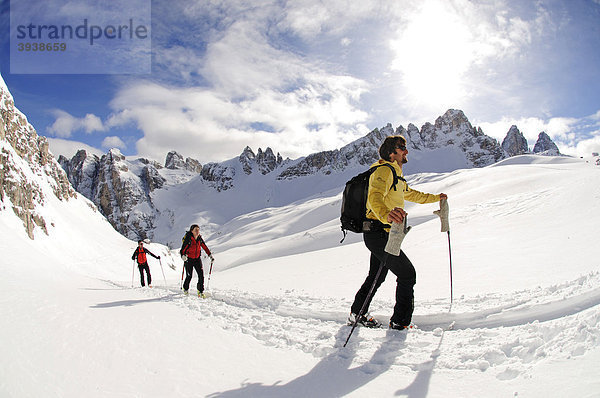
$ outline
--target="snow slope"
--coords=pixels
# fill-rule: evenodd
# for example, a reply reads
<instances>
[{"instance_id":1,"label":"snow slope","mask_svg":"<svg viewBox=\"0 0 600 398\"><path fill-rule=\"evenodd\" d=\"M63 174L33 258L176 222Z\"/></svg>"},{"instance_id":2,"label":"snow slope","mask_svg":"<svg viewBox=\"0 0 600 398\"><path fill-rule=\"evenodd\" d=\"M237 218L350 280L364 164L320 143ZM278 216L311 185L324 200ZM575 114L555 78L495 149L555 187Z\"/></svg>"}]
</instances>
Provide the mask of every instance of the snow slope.
<instances>
[{"instance_id":1,"label":"snow slope","mask_svg":"<svg viewBox=\"0 0 600 398\"><path fill-rule=\"evenodd\" d=\"M211 299L204 300L180 294L181 262L162 246L150 244L149 249L163 257L166 287L159 262L149 258L155 288L131 288L133 243L121 237L82 200L63 202L51 200L45 211L55 224L49 236L37 233L35 241L28 240L20 221L10 211L0 211L2 262L0 284L0 396L90 397L365 397L468 397L599 397L600 381L597 364L600 359L600 277L596 234L600 202L600 167L576 159L529 156L513 158L486 168L409 176L413 187L428 192L445 192L449 195L453 266L454 304L449 304L448 242L432 212L437 204L407 206L412 229L402 245L418 271L414 322L420 327L407 333L357 328L346 349L342 347L350 328L344 325L351 301L367 271L368 252L355 234L339 245L339 193L335 189L287 206L267 208L238 216L206 239L216 258L210 282ZM392 311L394 278L390 275L373 300L370 312L385 321Z\"/></svg>"}]
</instances>

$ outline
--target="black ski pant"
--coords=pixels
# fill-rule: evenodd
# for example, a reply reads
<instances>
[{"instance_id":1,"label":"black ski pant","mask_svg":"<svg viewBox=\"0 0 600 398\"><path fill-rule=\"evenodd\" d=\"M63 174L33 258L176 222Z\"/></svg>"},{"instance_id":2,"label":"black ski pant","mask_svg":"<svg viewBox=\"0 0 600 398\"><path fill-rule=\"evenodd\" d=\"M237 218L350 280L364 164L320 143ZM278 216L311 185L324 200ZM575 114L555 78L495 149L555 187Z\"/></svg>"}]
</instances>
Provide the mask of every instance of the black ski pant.
<instances>
[{"instance_id":1,"label":"black ski pant","mask_svg":"<svg viewBox=\"0 0 600 398\"><path fill-rule=\"evenodd\" d=\"M141 286L143 287L145 286L144 275L144 270L146 273L148 285L151 285L151 276L149 266L147 262L145 262L137 265L140 273L141 282Z\"/></svg>"},{"instance_id":2,"label":"black ski pant","mask_svg":"<svg viewBox=\"0 0 600 398\"><path fill-rule=\"evenodd\" d=\"M189 287L193 274L193 270L195 269L198 275L198 280L197 287L198 291L202 293L204 290L204 278L202 262L199 256L198 258L194 259L189 258L184 264L185 271L186 273L186 277L183 284L183 289L187 291Z\"/></svg>"},{"instance_id":3,"label":"black ski pant","mask_svg":"<svg viewBox=\"0 0 600 398\"><path fill-rule=\"evenodd\" d=\"M384 231L372 232L364 233L363 237L366 247L371 251L369 272L364 282L356 294L355 299L351 307L353 313L358 314L367 297L381 264L385 265L384 266L377 281L372 295L366 307L365 313L367 313L370 302L381 284L383 283L389 270L397 277L396 296L396 301L393 314L390 320L403 326L410 325L414 308L414 286L416 282L416 273L413 265L402 250L399 256L394 256L384 251L388 238L388 233Z\"/></svg>"}]
</instances>

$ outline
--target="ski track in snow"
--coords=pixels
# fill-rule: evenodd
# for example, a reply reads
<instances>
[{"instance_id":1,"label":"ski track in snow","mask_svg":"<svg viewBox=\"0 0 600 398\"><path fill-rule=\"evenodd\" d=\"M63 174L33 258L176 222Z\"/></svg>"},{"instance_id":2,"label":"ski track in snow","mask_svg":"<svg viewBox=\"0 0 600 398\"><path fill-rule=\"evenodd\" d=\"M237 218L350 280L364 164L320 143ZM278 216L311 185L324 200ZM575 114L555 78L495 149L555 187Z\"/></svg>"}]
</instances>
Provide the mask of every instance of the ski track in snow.
<instances>
[{"instance_id":1,"label":"ski track in snow","mask_svg":"<svg viewBox=\"0 0 600 398\"><path fill-rule=\"evenodd\" d=\"M509 296L502 294L456 300L452 309L445 300L417 303L413 321L420 327L407 333L382 329L356 328L346 348L342 347L351 328L345 324L350 301L342 299L311 297L291 291L279 296L267 296L235 290L212 290L210 299L197 298L193 288L186 297L178 287L146 289L136 288L140 293L154 301L166 301L187 310L211 328L216 327L249 335L268 346L301 350L325 361L335 360L349 368L354 366L364 374L379 374L393 367L407 367L416 372L436 368L486 371L493 368L499 380L509 380L524 374L537 362L548 357L568 358L581 355L600 343L600 288L595 288L600 280L600 274L594 273L560 285L515 293ZM378 315L390 312L394 303L376 299L372 303L371 313L386 323L385 317ZM113 282L105 281L121 288L129 287ZM98 306L111 306L115 303L105 303Z\"/></svg>"}]
</instances>

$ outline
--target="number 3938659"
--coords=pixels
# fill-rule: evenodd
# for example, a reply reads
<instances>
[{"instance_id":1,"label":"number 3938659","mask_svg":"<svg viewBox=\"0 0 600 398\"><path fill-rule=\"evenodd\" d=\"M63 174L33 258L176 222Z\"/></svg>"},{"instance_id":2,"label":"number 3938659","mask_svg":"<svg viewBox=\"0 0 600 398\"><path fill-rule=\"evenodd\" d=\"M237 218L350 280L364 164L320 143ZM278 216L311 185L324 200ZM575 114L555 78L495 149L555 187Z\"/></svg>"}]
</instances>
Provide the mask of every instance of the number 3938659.
<instances>
[{"instance_id":1,"label":"number 3938659","mask_svg":"<svg viewBox=\"0 0 600 398\"><path fill-rule=\"evenodd\" d=\"M22 42L17 44L17 51L36 52L62 52L66 51L67 47L66 43L62 42L48 43L38 43L36 42L32 43L28 42L24 43Z\"/></svg>"}]
</instances>

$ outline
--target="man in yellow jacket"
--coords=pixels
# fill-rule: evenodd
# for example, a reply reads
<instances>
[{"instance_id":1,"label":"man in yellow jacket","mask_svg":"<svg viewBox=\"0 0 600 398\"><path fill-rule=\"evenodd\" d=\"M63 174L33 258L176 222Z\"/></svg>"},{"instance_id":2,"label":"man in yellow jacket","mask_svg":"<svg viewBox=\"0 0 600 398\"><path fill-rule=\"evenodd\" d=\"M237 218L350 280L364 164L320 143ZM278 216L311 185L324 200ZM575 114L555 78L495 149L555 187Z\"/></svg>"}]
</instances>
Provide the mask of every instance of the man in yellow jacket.
<instances>
[{"instance_id":1,"label":"man in yellow jacket","mask_svg":"<svg viewBox=\"0 0 600 398\"><path fill-rule=\"evenodd\" d=\"M408 150L406 146L406 139L400 135L386 137L379 150L381 159L370 167L386 164L393 166L398 179L394 182L394 174L389 167L379 167L370 175L367 203L367 212L366 216L369 221L364 229L363 238L366 246L371 253L370 260L370 267L368 275L355 297L348 320L349 324L353 324L365 301L371 288L375 282L372 298L379 287L383 282L389 269L397 277L396 302L389 326L390 328L402 330L410 327L414 305L414 286L416 282L416 275L415 268L402 250L399 256L390 255L384 251L388 238L391 223L403 223L406 213L404 209L405 200L422 204L437 202L447 197L445 193L435 194L424 193L410 188L404 179L402 173L402 167L407 161ZM368 327L378 327L382 324L367 314L370 302L366 304L365 310L358 323ZM379 278L375 281L380 265L384 265Z\"/></svg>"}]
</instances>

